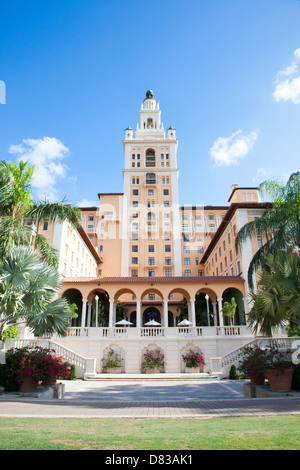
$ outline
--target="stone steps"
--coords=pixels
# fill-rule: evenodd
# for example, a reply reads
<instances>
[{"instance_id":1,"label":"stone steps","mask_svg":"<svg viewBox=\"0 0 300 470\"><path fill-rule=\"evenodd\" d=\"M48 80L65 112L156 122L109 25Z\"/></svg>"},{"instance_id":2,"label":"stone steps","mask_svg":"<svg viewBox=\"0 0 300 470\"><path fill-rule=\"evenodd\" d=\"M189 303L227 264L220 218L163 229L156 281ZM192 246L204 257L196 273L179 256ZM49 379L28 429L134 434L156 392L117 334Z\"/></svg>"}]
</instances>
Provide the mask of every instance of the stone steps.
<instances>
[{"instance_id":1,"label":"stone steps","mask_svg":"<svg viewBox=\"0 0 300 470\"><path fill-rule=\"evenodd\" d=\"M117 374L110 374L104 373L93 376L86 374L84 380L95 381L101 380L106 381L110 380L113 381L145 381L149 380L160 381L167 381L171 380L176 381L192 381L215 380L220 378L216 375L212 375L207 373L166 373L148 374L144 373L138 374L129 374L125 373Z\"/></svg>"}]
</instances>

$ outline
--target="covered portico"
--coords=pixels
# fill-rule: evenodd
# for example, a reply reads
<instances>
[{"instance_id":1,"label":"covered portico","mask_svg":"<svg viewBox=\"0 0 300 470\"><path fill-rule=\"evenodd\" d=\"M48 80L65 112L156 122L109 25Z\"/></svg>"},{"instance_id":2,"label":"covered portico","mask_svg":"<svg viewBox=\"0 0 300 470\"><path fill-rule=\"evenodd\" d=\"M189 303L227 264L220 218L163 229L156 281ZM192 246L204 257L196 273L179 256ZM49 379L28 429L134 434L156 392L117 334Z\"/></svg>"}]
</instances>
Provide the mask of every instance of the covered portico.
<instances>
[{"instance_id":1,"label":"covered portico","mask_svg":"<svg viewBox=\"0 0 300 470\"><path fill-rule=\"evenodd\" d=\"M80 278L64 279L63 286L60 295L77 304L78 310L78 317L72 326L84 328L93 328L97 327L112 328L116 327L117 320L126 319L131 323L131 327L142 328L149 318L154 318L161 328L172 328L185 318L189 320L191 327L201 327L212 328L230 326L228 320L223 315L223 299L231 295L236 298L240 312L233 323L239 326L245 325L245 307L249 304L244 301L244 280L241 276L227 277L183 277L131 278Z\"/></svg>"}]
</instances>

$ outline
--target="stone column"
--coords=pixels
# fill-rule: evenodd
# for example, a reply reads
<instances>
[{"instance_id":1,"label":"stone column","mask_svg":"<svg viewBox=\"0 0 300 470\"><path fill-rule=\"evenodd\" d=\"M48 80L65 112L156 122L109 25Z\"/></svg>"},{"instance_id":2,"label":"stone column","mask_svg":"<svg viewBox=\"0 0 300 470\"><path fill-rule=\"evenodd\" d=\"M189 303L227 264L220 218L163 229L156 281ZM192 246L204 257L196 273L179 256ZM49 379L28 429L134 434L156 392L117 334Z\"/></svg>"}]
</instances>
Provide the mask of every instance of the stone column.
<instances>
[{"instance_id":1,"label":"stone column","mask_svg":"<svg viewBox=\"0 0 300 470\"><path fill-rule=\"evenodd\" d=\"M136 301L136 327L139 328L141 327L141 301L142 300L138 299Z\"/></svg>"},{"instance_id":2,"label":"stone column","mask_svg":"<svg viewBox=\"0 0 300 470\"><path fill-rule=\"evenodd\" d=\"M113 322L114 306L114 299L109 299L109 328L113 328L114 326Z\"/></svg>"},{"instance_id":3,"label":"stone column","mask_svg":"<svg viewBox=\"0 0 300 470\"><path fill-rule=\"evenodd\" d=\"M217 299L218 305L219 315L219 319L220 327L223 327L224 326L223 317L223 311L222 300L224 299Z\"/></svg>"},{"instance_id":4,"label":"stone column","mask_svg":"<svg viewBox=\"0 0 300 470\"><path fill-rule=\"evenodd\" d=\"M87 299L83 299L82 302L82 309L81 322L81 326L82 328L86 326L86 313Z\"/></svg>"},{"instance_id":5,"label":"stone column","mask_svg":"<svg viewBox=\"0 0 300 470\"><path fill-rule=\"evenodd\" d=\"M165 300L164 298L163 303L163 325L166 329L168 326L168 300Z\"/></svg>"},{"instance_id":6,"label":"stone column","mask_svg":"<svg viewBox=\"0 0 300 470\"><path fill-rule=\"evenodd\" d=\"M190 301L191 313L191 317L190 321L192 322L192 326L195 327L196 327L196 321L195 304L195 299L191 299Z\"/></svg>"},{"instance_id":7,"label":"stone column","mask_svg":"<svg viewBox=\"0 0 300 470\"><path fill-rule=\"evenodd\" d=\"M91 325L91 313L92 305L90 302L88 305L88 310L87 323L87 327L90 327Z\"/></svg>"},{"instance_id":8,"label":"stone column","mask_svg":"<svg viewBox=\"0 0 300 470\"><path fill-rule=\"evenodd\" d=\"M217 302L212 302L213 309L214 319L214 326L217 326L218 325L217 318Z\"/></svg>"}]
</instances>

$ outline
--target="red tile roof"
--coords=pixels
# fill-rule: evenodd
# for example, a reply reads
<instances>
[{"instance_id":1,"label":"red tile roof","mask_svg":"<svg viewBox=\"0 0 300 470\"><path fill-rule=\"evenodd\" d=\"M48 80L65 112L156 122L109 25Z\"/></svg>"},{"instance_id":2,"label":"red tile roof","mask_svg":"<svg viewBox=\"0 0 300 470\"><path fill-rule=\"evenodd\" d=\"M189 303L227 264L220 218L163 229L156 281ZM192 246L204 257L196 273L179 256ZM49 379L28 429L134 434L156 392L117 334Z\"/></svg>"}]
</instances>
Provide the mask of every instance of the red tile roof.
<instances>
[{"instance_id":1,"label":"red tile roof","mask_svg":"<svg viewBox=\"0 0 300 470\"><path fill-rule=\"evenodd\" d=\"M67 283L123 283L179 283L191 283L195 282L203 284L213 282L244 282L244 279L240 276L213 276L191 277L184 277L178 276L176 277L112 277L94 278L82 277L64 278L62 282Z\"/></svg>"}]
</instances>

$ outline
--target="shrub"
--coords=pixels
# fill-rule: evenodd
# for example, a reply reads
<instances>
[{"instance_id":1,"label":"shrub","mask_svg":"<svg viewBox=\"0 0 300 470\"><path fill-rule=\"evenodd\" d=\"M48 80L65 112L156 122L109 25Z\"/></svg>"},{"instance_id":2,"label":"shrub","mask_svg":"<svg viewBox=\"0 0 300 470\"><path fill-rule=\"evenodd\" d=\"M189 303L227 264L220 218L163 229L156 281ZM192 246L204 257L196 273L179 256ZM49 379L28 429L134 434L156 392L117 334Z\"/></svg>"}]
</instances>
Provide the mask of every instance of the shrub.
<instances>
[{"instance_id":1,"label":"shrub","mask_svg":"<svg viewBox=\"0 0 300 470\"><path fill-rule=\"evenodd\" d=\"M55 383L58 378L70 379L71 377L70 371L61 358L55 355L55 351L47 348L36 347L34 348L25 347L23 348L14 348L9 350L6 354L6 361L3 380L6 382L6 386L2 385L7 389L13 387L13 390L18 389L25 377L31 377L34 385L40 384L47 387Z\"/></svg>"},{"instance_id":2,"label":"shrub","mask_svg":"<svg viewBox=\"0 0 300 470\"><path fill-rule=\"evenodd\" d=\"M164 354L158 349L154 350L147 350L147 352L143 354L142 368L144 369L149 368L163 370L164 368Z\"/></svg>"},{"instance_id":3,"label":"shrub","mask_svg":"<svg viewBox=\"0 0 300 470\"><path fill-rule=\"evenodd\" d=\"M72 364L70 369L71 379L75 380L77 376L77 374L76 365L74 364Z\"/></svg>"},{"instance_id":4,"label":"shrub","mask_svg":"<svg viewBox=\"0 0 300 470\"><path fill-rule=\"evenodd\" d=\"M110 349L106 357L104 358L103 359L103 368L117 368L121 367L121 362L119 357L115 352L113 349Z\"/></svg>"},{"instance_id":5,"label":"shrub","mask_svg":"<svg viewBox=\"0 0 300 470\"><path fill-rule=\"evenodd\" d=\"M239 379L239 375L237 371L236 367L233 363L230 369L229 376L230 381L231 380L235 380Z\"/></svg>"},{"instance_id":6,"label":"shrub","mask_svg":"<svg viewBox=\"0 0 300 470\"><path fill-rule=\"evenodd\" d=\"M17 326L16 325L12 325L5 329L2 335L2 339L3 341L6 339L16 339L18 336L20 332Z\"/></svg>"},{"instance_id":7,"label":"shrub","mask_svg":"<svg viewBox=\"0 0 300 470\"><path fill-rule=\"evenodd\" d=\"M191 350L189 350L189 351L186 355L182 355L183 360L187 368L196 368L202 365L206 365L205 364L204 358L201 353L195 352Z\"/></svg>"}]
</instances>

